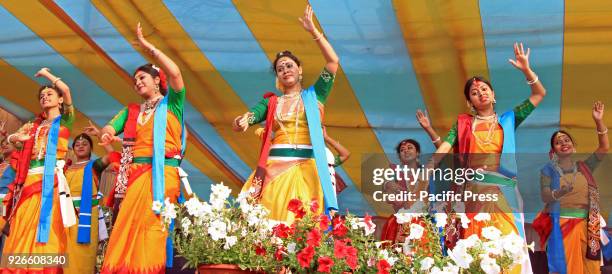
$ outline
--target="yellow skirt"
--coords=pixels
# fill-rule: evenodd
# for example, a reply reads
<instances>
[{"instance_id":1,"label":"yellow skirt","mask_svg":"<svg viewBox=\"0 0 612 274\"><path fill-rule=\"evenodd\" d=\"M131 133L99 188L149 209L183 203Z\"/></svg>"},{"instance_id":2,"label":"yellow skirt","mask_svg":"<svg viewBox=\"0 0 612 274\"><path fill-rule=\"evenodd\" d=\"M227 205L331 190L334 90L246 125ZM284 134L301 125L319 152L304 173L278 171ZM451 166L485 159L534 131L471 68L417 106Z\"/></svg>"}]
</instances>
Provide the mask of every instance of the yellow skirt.
<instances>
[{"instance_id":1,"label":"yellow skirt","mask_svg":"<svg viewBox=\"0 0 612 274\"><path fill-rule=\"evenodd\" d=\"M587 246L587 220L585 218L567 233L563 235L563 241L567 266L567 273L597 274L601 273L600 264L600 260L590 260L586 258ZM560 226L563 227L570 220L566 218L560 218Z\"/></svg>"},{"instance_id":2,"label":"yellow skirt","mask_svg":"<svg viewBox=\"0 0 612 274\"><path fill-rule=\"evenodd\" d=\"M96 257L98 246L98 206L93 206L91 213L91 223L90 244L85 244L77 243L78 229L78 225L73 226L68 229L67 236L67 245L66 249L68 254L70 254L70 262L63 270L65 274L75 273L73 274L86 273L95 273Z\"/></svg>"},{"instance_id":3,"label":"yellow skirt","mask_svg":"<svg viewBox=\"0 0 612 274\"><path fill-rule=\"evenodd\" d=\"M168 232L163 226L162 221L152 210L152 173L150 165L138 164L132 164L129 174L134 174L139 170L145 168L149 169L136 178L131 178L128 187L125 198L122 202L117 218L112 230L104 260L101 273L164 273L166 260L166 243ZM178 172L174 167L165 166L165 195L173 202L177 201L180 191Z\"/></svg>"},{"instance_id":4,"label":"yellow skirt","mask_svg":"<svg viewBox=\"0 0 612 274\"><path fill-rule=\"evenodd\" d=\"M262 192L260 203L269 210L269 218L274 220L292 223L295 218L294 214L288 211L287 207L290 201L295 198L305 201L317 200L320 207L317 214L321 213L324 204L323 193L317 173L316 165L314 159L308 159L289 162L274 160L268 160L267 167L266 184ZM254 174L251 175L243 187L242 191L248 191ZM305 210L310 210L309 207Z\"/></svg>"},{"instance_id":5,"label":"yellow skirt","mask_svg":"<svg viewBox=\"0 0 612 274\"><path fill-rule=\"evenodd\" d=\"M49 238L47 243L36 243L37 229L39 222L41 203L41 192L34 193L20 204L15 213L10 223L10 234L6 239L2 253L5 255L10 254L24 254L67 255L68 265L73 259L70 254L66 254L66 229L64 228L59 208L59 197L57 194L57 186L53 191L53 201L51 222ZM48 268L36 267L26 267L20 266L20 268L2 268L2 273L61 273L61 267ZM28 174L24 183L24 189L35 184L42 184L42 174ZM2 265L6 265L7 260L4 260Z\"/></svg>"}]
</instances>

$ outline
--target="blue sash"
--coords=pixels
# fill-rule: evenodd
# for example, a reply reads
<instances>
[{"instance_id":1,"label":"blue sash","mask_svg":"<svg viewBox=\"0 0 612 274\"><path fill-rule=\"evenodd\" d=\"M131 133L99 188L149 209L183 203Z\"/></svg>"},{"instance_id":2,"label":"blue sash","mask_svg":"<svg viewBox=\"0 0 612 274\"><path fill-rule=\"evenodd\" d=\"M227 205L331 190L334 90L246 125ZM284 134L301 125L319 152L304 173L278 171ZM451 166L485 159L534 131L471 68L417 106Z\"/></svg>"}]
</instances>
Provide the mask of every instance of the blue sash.
<instances>
[{"instance_id":1,"label":"blue sash","mask_svg":"<svg viewBox=\"0 0 612 274\"><path fill-rule=\"evenodd\" d=\"M95 160L90 160L84 169L84 173L82 183L82 189L80 205L79 212L79 218L77 234L77 243L90 243L91 223L92 206L93 186L93 173L92 168Z\"/></svg>"},{"instance_id":2,"label":"blue sash","mask_svg":"<svg viewBox=\"0 0 612 274\"><path fill-rule=\"evenodd\" d=\"M152 168L153 199L154 202L164 203L165 187L164 167L165 153L166 130L167 124L167 108L168 96L165 96L161 101L154 114L153 145ZM156 210L155 213L160 214L160 210Z\"/></svg>"},{"instance_id":3,"label":"blue sash","mask_svg":"<svg viewBox=\"0 0 612 274\"><path fill-rule=\"evenodd\" d=\"M337 200L335 195L335 191L332 185L330 176L328 171L328 167L323 136L319 110L315 91L313 85L310 88L302 92L302 97L303 101L310 134L310 139L312 144L317 171L323 192L326 213L330 209L338 210Z\"/></svg>"},{"instance_id":4,"label":"blue sash","mask_svg":"<svg viewBox=\"0 0 612 274\"><path fill-rule=\"evenodd\" d=\"M53 201L53 195L55 175L55 170L57 154L57 148L60 126L61 115L60 115L54 119L50 127L47 138L45 159L44 160L44 169L42 181L41 200L41 208L37 233L37 243L47 243L49 239Z\"/></svg>"},{"instance_id":5,"label":"blue sash","mask_svg":"<svg viewBox=\"0 0 612 274\"><path fill-rule=\"evenodd\" d=\"M567 274L566 263L562 232L560 226L560 205L559 201L553 201L549 208L549 213L552 220L552 229L547 244L547 250L546 250L548 261L548 267L550 272L555 272L563 274ZM551 190L556 190L560 188L560 175L550 161L541 170L542 174L551 178ZM582 254L578 255L582 257Z\"/></svg>"}]
</instances>

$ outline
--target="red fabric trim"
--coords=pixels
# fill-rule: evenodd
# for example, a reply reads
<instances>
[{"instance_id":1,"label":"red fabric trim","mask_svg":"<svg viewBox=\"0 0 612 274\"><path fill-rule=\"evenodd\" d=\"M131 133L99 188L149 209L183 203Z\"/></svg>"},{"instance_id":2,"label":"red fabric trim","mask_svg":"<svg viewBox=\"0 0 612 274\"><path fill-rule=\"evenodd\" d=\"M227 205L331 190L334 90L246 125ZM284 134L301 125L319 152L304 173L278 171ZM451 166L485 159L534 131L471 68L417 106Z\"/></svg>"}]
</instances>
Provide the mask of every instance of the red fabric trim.
<instances>
[{"instance_id":1,"label":"red fabric trim","mask_svg":"<svg viewBox=\"0 0 612 274\"><path fill-rule=\"evenodd\" d=\"M269 99L266 120L266 124L263 135L262 142L262 146L260 152L260 156L258 161L258 165L254 176L253 177L253 181L255 185L260 184L259 193L255 193L255 197L259 197L262 192L266 184L265 180L266 176L265 169L269 155L269 152L271 145L272 127L274 123L274 114L276 110L278 97L274 94L269 92L264 95L264 97Z\"/></svg>"},{"instance_id":2,"label":"red fabric trim","mask_svg":"<svg viewBox=\"0 0 612 274\"><path fill-rule=\"evenodd\" d=\"M140 106L137 104L129 104L128 107L128 114L126 122L124 128L124 140L126 139L130 139L130 141L134 141L136 139L137 133L136 131L137 127L137 122L138 116L140 112Z\"/></svg>"}]
</instances>

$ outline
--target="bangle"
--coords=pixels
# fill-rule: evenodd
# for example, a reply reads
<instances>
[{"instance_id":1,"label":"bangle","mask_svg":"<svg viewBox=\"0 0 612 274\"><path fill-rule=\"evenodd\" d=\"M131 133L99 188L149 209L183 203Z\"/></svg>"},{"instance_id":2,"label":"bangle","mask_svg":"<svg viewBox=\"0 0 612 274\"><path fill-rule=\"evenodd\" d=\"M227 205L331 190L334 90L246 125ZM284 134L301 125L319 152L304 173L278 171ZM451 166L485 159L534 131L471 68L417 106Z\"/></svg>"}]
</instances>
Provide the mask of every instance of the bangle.
<instances>
[{"instance_id":1,"label":"bangle","mask_svg":"<svg viewBox=\"0 0 612 274\"><path fill-rule=\"evenodd\" d=\"M58 78L55 79L52 83L53 86L56 86L56 83L62 79L58 77Z\"/></svg>"},{"instance_id":2,"label":"bangle","mask_svg":"<svg viewBox=\"0 0 612 274\"><path fill-rule=\"evenodd\" d=\"M533 85L539 81L539 78L536 74L535 79L531 80L527 80L526 83L529 85Z\"/></svg>"},{"instance_id":3,"label":"bangle","mask_svg":"<svg viewBox=\"0 0 612 274\"><path fill-rule=\"evenodd\" d=\"M433 142L434 144L440 141L441 139L441 137L439 136L434 140L432 140L432 144Z\"/></svg>"},{"instance_id":4,"label":"bangle","mask_svg":"<svg viewBox=\"0 0 612 274\"><path fill-rule=\"evenodd\" d=\"M320 40L323 36L323 35L324 34L320 33L315 37L314 36L313 40L316 41Z\"/></svg>"},{"instance_id":5,"label":"bangle","mask_svg":"<svg viewBox=\"0 0 612 274\"><path fill-rule=\"evenodd\" d=\"M555 194L556 190L552 190L551 193L551 197L552 195L553 200L557 201L558 199Z\"/></svg>"},{"instance_id":6,"label":"bangle","mask_svg":"<svg viewBox=\"0 0 612 274\"><path fill-rule=\"evenodd\" d=\"M6 139L7 142L13 144L13 142L11 142L11 138L14 137L15 134L10 134Z\"/></svg>"},{"instance_id":7,"label":"bangle","mask_svg":"<svg viewBox=\"0 0 612 274\"><path fill-rule=\"evenodd\" d=\"M604 135L608 133L608 128L606 128L606 129L600 132L601 131L597 131L597 134L600 135Z\"/></svg>"},{"instance_id":8,"label":"bangle","mask_svg":"<svg viewBox=\"0 0 612 274\"><path fill-rule=\"evenodd\" d=\"M100 138L103 142L104 138L104 136L109 135L110 137L110 134L108 133L103 133Z\"/></svg>"}]
</instances>

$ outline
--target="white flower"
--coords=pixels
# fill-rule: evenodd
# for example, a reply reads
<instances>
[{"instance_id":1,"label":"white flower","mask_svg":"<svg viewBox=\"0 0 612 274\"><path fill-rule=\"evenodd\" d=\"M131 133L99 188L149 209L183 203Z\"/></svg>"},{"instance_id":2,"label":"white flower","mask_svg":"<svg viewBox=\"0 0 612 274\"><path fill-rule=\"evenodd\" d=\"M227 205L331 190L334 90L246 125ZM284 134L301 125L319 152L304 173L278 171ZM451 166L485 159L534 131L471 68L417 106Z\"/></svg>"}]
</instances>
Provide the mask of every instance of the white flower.
<instances>
[{"instance_id":1,"label":"white flower","mask_svg":"<svg viewBox=\"0 0 612 274\"><path fill-rule=\"evenodd\" d=\"M422 259L420 263L421 267L420 268L421 271L427 271L432 267L434 263L434 259L430 257L425 257L427 258Z\"/></svg>"},{"instance_id":2,"label":"white flower","mask_svg":"<svg viewBox=\"0 0 612 274\"><path fill-rule=\"evenodd\" d=\"M241 236L244 237L247 235L247 231L244 227L241 232Z\"/></svg>"},{"instance_id":3,"label":"white flower","mask_svg":"<svg viewBox=\"0 0 612 274\"><path fill-rule=\"evenodd\" d=\"M482 229L482 236L487 239L490 240L494 241L498 240L501 236L501 231L495 227L491 226L489 226Z\"/></svg>"},{"instance_id":4,"label":"white flower","mask_svg":"<svg viewBox=\"0 0 612 274\"><path fill-rule=\"evenodd\" d=\"M398 259L397 257L389 257L386 260L392 267Z\"/></svg>"},{"instance_id":5,"label":"white flower","mask_svg":"<svg viewBox=\"0 0 612 274\"><path fill-rule=\"evenodd\" d=\"M480 240L477 235L473 234L467 238L458 240L456 244L455 249L462 249L466 250L475 246Z\"/></svg>"},{"instance_id":6,"label":"white flower","mask_svg":"<svg viewBox=\"0 0 612 274\"><path fill-rule=\"evenodd\" d=\"M404 255L408 255L412 253L411 246L409 240L410 239L406 239L406 240L402 245L402 249L403 249L402 251Z\"/></svg>"},{"instance_id":7,"label":"white flower","mask_svg":"<svg viewBox=\"0 0 612 274\"><path fill-rule=\"evenodd\" d=\"M163 205L163 203L159 201L153 201L152 206L152 210L156 212L160 212Z\"/></svg>"},{"instance_id":8,"label":"white flower","mask_svg":"<svg viewBox=\"0 0 612 274\"><path fill-rule=\"evenodd\" d=\"M468 228L468 224L471 222L470 220L465 213L457 213L461 220L461 224L464 229L466 229Z\"/></svg>"},{"instance_id":9,"label":"white flower","mask_svg":"<svg viewBox=\"0 0 612 274\"><path fill-rule=\"evenodd\" d=\"M523 255L524 252L523 249L525 245L524 240L519 236L513 232L511 232L511 233L501 238L502 245L503 249L507 251L511 254L516 258L520 258L520 255Z\"/></svg>"},{"instance_id":10,"label":"white flower","mask_svg":"<svg viewBox=\"0 0 612 274\"><path fill-rule=\"evenodd\" d=\"M176 218L177 214L176 210L176 206L172 203L170 202L169 198L166 198L164 202L165 206L161 209L160 215L164 220L164 222L168 224L172 222L172 220Z\"/></svg>"},{"instance_id":11,"label":"white flower","mask_svg":"<svg viewBox=\"0 0 612 274\"><path fill-rule=\"evenodd\" d=\"M497 255L501 255L503 251L499 241L491 241L483 243L483 247L486 253L489 254Z\"/></svg>"},{"instance_id":12,"label":"white flower","mask_svg":"<svg viewBox=\"0 0 612 274\"><path fill-rule=\"evenodd\" d=\"M181 221L181 225L183 234L187 234L190 230L192 223L190 219L186 217L184 217Z\"/></svg>"},{"instance_id":13,"label":"white flower","mask_svg":"<svg viewBox=\"0 0 612 274\"><path fill-rule=\"evenodd\" d=\"M420 225L418 224L414 224L414 223L410 225L410 234L408 238L411 239L420 239L423 235L425 229Z\"/></svg>"},{"instance_id":14,"label":"white flower","mask_svg":"<svg viewBox=\"0 0 612 274\"><path fill-rule=\"evenodd\" d=\"M213 199L213 196L215 196L214 198L217 199L225 200L229 197L231 193L231 189L226 186L225 186L222 181L221 183L212 185L211 188L211 200Z\"/></svg>"},{"instance_id":15,"label":"white flower","mask_svg":"<svg viewBox=\"0 0 612 274\"><path fill-rule=\"evenodd\" d=\"M220 220L215 220L213 221L212 221L208 229L208 232L213 240L216 241L226 237L227 233L227 227L226 223Z\"/></svg>"},{"instance_id":16,"label":"white flower","mask_svg":"<svg viewBox=\"0 0 612 274\"><path fill-rule=\"evenodd\" d=\"M389 256L388 250L384 249L383 250L379 250L379 257L386 260Z\"/></svg>"},{"instance_id":17,"label":"white flower","mask_svg":"<svg viewBox=\"0 0 612 274\"><path fill-rule=\"evenodd\" d=\"M533 240L528 246L527 244L527 248L533 252L535 251L535 243Z\"/></svg>"},{"instance_id":18,"label":"white flower","mask_svg":"<svg viewBox=\"0 0 612 274\"><path fill-rule=\"evenodd\" d=\"M450 263L448 263L443 269L444 273L452 274L456 274L459 273L459 267Z\"/></svg>"},{"instance_id":19,"label":"white flower","mask_svg":"<svg viewBox=\"0 0 612 274\"><path fill-rule=\"evenodd\" d=\"M491 220L491 217L489 213L478 213L474 218L474 220L481 222L483 221L487 221Z\"/></svg>"},{"instance_id":20,"label":"white flower","mask_svg":"<svg viewBox=\"0 0 612 274\"><path fill-rule=\"evenodd\" d=\"M481 269L487 274L496 274L500 273L501 269L499 265L497 264L495 259L493 259L488 256L484 256L480 264Z\"/></svg>"},{"instance_id":21,"label":"white flower","mask_svg":"<svg viewBox=\"0 0 612 274\"><path fill-rule=\"evenodd\" d=\"M435 213L434 215L435 217L436 227L441 228L441 227L445 227L447 225L447 221L448 217L446 213Z\"/></svg>"},{"instance_id":22,"label":"white flower","mask_svg":"<svg viewBox=\"0 0 612 274\"><path fill-rule=\"evenodd\" d=\"M472 256L467 253L466 249L462 248L458 248L456 247L452 250L448 251L448 254L451 259L460 267L466 269L468 269L470 265L473 261L474 260Z\"/></svg>"},{"instance_id":23,"label":"white flower","mask_svg":"<svg viewBox=\"0 0 612 274\"><path fill-rule=\"evenodd\" d=\"M224 248L225 250L229 250L231 247L235 245L237 241L237 237L235 236L228 236L230 237L226 237L225 240Z\"/></svg>"},{"instance_id":24,"label":"white flower","mask_svg":"<svg viewBox=\"0 0 612 274\"><path fill-rule=\"evenodd\" d=\"M289 254L294 254L296 251L296 243L295 243L292 242L287 245L287 250Z\"/></svg>"},{"instance_id":25,"label":"white flower","mask_svg":"<svg viewBox=\"0 0 612 274\"><path fill-rule=\"evenodd\" d=\"M424 214L420 213L412 213L401 210L397 213L395 214L397 221L398 224L402 224L411 222L411 220L417 218L422 215Z\"/></svg>"}]
</instances>

